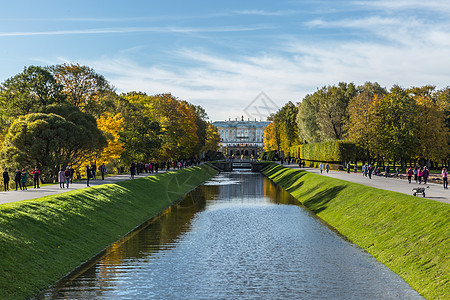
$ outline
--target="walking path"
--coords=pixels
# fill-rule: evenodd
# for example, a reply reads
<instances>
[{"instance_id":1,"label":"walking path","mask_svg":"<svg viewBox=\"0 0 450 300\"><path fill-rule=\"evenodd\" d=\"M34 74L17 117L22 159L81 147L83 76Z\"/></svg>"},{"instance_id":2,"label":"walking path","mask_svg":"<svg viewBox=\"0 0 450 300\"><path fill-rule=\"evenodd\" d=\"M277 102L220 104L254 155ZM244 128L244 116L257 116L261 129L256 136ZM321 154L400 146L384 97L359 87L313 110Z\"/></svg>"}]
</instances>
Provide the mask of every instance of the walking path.
<instances>
[{"instance_id":1,"label":"walking path","mask_svg":"<svg viewBox=\"0 0 450 300\"><path fill-rule=\"evenodd\" d=\"M412 195L412 189L416 187L422 187L424 186L429 187L425 190L426 198L446 203L450 203L450 189L444 189L442 184L430 183L426 185L419 185L413 181L410 185L407 180L390 177L386 178L382 176L372 176L372 180L362 175L361 172L355 173L348 173L344 171L329 171L329 173L323 171L322 175L365 185L373 187L402 193ZM301 169L313 173L320 174L320 170L315 168L299 168L297 163L296 165L293 164L287 165L283 165L295 169ZM418 197L422 197L421 193Z\"/></svg>"},{"instance_id":2,"label":"walking path","mask_svg":"<svg viewBox=\"0 0 450 300\"><path fill-rule=\"evenodd\" d=\"M79 182L74 182L71 184L69 184L69 188L60 188L58 183L49 185L42 186L38 189L29 186L27 190L20 191L22 190L11 190L7 192L0 192L0 205L6 203L10 202L14 202L33 199L56 194L62 193L73 190L79 189L86 188L86 181L84 180ZM90 186L95 186L97 185L114 183L130 179L130 174L124 174L122 175L117 175L105 177L105 180L101 180L101 177L98 176L96 180L90 180ZM157 174L155 173L143 173L139 175L135 175L135 178L141 178ZM162 173L166 171L161 171L158 173Z\"/></svg>"}]
</instances>

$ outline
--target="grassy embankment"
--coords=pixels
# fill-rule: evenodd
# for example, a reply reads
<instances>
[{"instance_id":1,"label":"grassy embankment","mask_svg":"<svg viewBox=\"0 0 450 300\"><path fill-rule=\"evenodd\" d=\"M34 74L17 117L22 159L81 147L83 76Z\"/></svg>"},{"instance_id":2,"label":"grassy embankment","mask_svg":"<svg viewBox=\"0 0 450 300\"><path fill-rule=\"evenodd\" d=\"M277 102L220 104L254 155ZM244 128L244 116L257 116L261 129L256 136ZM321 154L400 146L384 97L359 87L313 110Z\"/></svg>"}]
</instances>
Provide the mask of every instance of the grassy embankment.
<instances>
[{"instance_id":1,"label":"grassy embankment","mask_svg":"<svg viewBox=\"0 0 450 300\"><path fill-rule=\"evenodd\" d=\"M377 259L399 275L417 291L428 299L450 299L450 205L445 203L394 192L382 190L362 185L302 171L285 168L278 165L271 165L262 172L269 178L289 192L303 204L353 242L366 250Z\"/></svg>"},{"instance_id":2,"label":"grassy embankment","mask_svg":"<svg viewBox=\"0 0 450 300\"><path fill-rule=\"evenodd\" d=\"M18 299L31 297L50 285L124 235L131 230L157 214L178 200L191 190L217 173L212 168L201 166L118 183L98 186L37 199L0 205L0 299Z\"/></svg>"}]
</instances>

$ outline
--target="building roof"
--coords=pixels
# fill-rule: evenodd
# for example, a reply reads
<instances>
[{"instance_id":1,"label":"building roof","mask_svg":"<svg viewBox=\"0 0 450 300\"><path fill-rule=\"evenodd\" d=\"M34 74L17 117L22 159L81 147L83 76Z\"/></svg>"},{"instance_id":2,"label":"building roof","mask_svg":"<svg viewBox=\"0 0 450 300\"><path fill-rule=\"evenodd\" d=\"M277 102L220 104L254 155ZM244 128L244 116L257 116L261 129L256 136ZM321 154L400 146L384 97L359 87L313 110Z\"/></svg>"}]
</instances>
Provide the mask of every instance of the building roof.
<instances>
[{"instance_id":1,"label":"building roof","mask_svg":"<svg viewBox=\"0 0 450 300\"><path fill-rule=\"evenodd\" d=\"M237 127L246 128L263 128L269 125L271 123L267 121L255 121L247 120L247 121L240 119L242 120L216 121L212 122L213 125L217 127L228 128L239 128Z\"/></svg>"}]
</instances>

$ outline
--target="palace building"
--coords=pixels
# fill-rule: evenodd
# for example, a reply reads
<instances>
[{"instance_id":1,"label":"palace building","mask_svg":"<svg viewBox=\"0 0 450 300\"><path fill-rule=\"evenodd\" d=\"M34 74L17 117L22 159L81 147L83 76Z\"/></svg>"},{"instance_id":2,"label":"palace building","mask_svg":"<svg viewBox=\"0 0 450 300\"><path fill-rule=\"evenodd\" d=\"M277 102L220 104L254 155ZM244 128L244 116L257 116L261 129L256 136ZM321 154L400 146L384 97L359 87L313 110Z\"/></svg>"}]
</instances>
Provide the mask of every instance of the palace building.
<instances>
[{"instance_id":1,"label":"palace building","mask_svg":"<svg viewBox=\"0 0 450 300\"><path fill-rule=\"evenodd\" d=\"M229 119L228 121L216 121L211 124L217 127L220 137L220 151L223 152L226 157L239 157L243 156L256 158L263 152L264 140L264 129L271 123L266 121L247 120L246 122L242 116L241 120L236 119L234 120Z\"/></svg>"}]
</instances>

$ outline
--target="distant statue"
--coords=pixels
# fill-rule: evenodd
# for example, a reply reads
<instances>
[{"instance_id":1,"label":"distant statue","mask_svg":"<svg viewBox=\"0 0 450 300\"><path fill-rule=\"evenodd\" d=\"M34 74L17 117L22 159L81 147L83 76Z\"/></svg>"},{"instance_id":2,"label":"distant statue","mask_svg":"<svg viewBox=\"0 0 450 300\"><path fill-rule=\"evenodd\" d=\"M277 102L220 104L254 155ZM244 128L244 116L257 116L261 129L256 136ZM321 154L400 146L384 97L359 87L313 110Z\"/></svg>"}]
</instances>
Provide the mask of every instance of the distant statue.
<instances>
[{"instance_id":1,"label":"distant statue","mask_svg":"<svg viewBox=\"0 0 450 300\"><path fill-rule=\"evenodd\" d=\"M241 121L244 121L244 116L242 114L241 118Z\"/></svg>"}]
</instances>

